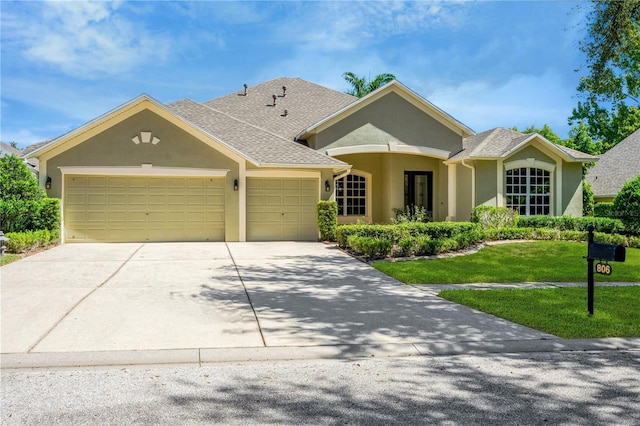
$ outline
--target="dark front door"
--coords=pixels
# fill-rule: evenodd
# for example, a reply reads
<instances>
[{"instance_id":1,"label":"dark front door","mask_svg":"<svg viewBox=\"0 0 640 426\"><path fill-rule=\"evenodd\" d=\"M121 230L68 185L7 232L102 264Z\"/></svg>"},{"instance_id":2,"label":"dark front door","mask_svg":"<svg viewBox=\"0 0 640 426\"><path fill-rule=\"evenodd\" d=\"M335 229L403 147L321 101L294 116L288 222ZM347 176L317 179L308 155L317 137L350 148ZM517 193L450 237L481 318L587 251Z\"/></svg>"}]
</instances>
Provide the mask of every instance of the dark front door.
<instances>
[{"instance_id":1,"label":"dark front door","mask_svg":"<svg viewBox=\"0 0 640 426\"><path fill-rule=\"evenodd\" d=\"M417 171L405 171L404 176L404 201L405 207L422 207L432 213L433 211L433 172Z\"/></svg>"}]
</instances>

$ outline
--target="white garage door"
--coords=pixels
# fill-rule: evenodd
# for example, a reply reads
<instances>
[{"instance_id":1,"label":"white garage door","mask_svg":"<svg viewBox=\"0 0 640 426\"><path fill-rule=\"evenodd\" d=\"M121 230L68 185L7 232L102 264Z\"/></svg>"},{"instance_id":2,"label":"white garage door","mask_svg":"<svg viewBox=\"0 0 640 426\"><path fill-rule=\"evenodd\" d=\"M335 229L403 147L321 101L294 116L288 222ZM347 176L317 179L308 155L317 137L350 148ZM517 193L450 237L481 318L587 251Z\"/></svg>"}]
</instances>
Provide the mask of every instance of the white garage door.
<instances>
[{"instance_id":1,"label":"white garage door","mask_svg":"<svg viewBox=\"0 0 640 426\"><path fill-rule=\"evenodd\" d=\"M316 241L318 237L316 206L318 199L318 179L310 178L247 178L247 241L287 240L310 241Z\"/></svg>"},{"instance_id":2,"label":"white garage door","mask_svg":"<svg viewBox=\"0 0 640 426\"><path fill-rule=\"evenodd\" d=\"M65 175L63 201L64 209L63 215L66 242L90 242L94 241L115 242L176 241L224 241L224 178L216 177L170 177Z\"/></svg>"}]
</instances>

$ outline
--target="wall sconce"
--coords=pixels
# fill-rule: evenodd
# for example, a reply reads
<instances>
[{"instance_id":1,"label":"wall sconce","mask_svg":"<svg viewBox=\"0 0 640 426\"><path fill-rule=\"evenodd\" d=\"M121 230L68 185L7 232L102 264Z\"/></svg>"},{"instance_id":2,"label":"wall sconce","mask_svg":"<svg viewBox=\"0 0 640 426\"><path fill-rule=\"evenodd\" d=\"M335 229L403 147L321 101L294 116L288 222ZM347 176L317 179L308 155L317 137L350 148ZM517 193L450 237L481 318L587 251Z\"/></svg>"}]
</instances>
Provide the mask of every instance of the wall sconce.
<instances>
[{"instance_id":1,"label":"wall sconce","mask_svg":"<svg viewBox=\"0 0 640 426\"><path fill-rule=\"evenodd\" d=\"M326 192L330 192L331 191L331 187L329 182L327 179L325 182L325 190Z\"/></svg>"},{"instance_id":2,"label":"wall sconce","mask_svg":"<svg viewBox=\"0 0 640 426\"><path fill-rule=\"evenodd\" d=\"M238 185L238 179L234 179L233 183L233 187L234 191L238 191L239 186Z\"/></svg>"},{"instance_id":3,"label":"wall sconce","mask_svg":"<svg viewBox=\"0 0 640 426\"><path fill-rule=\"evenodd\" d=\"M51 189L51 185L52 181L51 177L47 177L45 185L46 190L47 189Z\"/></svg>"}]
</instances>

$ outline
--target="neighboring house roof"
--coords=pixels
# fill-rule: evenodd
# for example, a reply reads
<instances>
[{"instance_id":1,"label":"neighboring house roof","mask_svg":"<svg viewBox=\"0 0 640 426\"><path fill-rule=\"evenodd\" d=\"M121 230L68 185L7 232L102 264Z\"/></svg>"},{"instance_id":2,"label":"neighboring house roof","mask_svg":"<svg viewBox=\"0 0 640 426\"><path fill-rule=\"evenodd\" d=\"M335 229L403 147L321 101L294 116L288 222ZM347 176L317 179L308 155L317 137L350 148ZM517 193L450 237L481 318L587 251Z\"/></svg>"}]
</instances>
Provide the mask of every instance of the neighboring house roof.
<instances>
[{"instance_id":1,"label":"neighboring house roof","mask_svg":"<svg viewBox=\"0 0 640 426\"><path fill-rule=\"evenodd\" d=\"M297 134L303 129L327 117L358 100L356 97L340 92L297 78L288 78L282 77L254 86L248 86L244 96L244 88L225 96L205 102L204 105L285 138L289 140L294 140ZM276 98L274 106L273 94ZM285 92L282 87L287 87Z\"/></svg>"},{"instance_id":2,"label":"neighboring house roof","mask_svg":"<svg viewBox=\"0 0 640 426\"><path fill-rule=\"evenodd\" d=\"M234 148L243 154L256 165L275 165L316 166L346 166L346 163L332 158L286 138L233 117L204 104L199 104L191 100L186 99L167 105L167 108ZM283 121L287 117L280 117Z\"/></svg>"},{"instance_id":3,"label":"neighboring house roof","mask_svg":"<svg viewBox=\"0 0 640 426\"><path fill-rule=\"evenodd\" d=\"M530 141L536 139L566 159L575 162L590 162L597 161L598 158L576 150L555 144L537 133L529 134L525 134L512 130L498 127L463 139L463 150L449 158L448 162L454 162L466 159L493 159L506 157L522 147Z\"/></svg>"},{"instance_id":4,"label":"neighboring house roof","mask_svg":"<svg viewBox=\"0 0 640 426\"><path fill-rule=\"evenodd\" d=\"M0 154L3 155L7 154L9 155L14 154L12 155L20 156L21 154L21 150L3 142L0 142Z\"/></svg>"},{"instance_id":5,"label":"neighboring house roof","mask_svg":"<svg viewBox=\"0 0 640 426\"><path fill-rule=\"evenodd\" d=\"M592 168L588 172L586 177L587 181L592 187L595 196L606 197L614 197L622 188L626 182L640 175L640 128L606 152L600 155L600 161Z\"/></svg>"}]
</instances>

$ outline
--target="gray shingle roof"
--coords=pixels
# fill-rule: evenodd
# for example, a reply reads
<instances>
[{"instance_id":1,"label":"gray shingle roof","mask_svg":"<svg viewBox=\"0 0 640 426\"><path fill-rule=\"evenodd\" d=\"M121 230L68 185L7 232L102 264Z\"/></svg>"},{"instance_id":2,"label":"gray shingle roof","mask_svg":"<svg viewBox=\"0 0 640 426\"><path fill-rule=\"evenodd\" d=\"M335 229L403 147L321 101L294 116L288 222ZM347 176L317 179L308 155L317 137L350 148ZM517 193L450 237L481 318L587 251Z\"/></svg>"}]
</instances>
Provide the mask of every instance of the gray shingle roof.
<instances>
[{"instance_id":1,"label":"gray shingle roof","mask_svg":"<svg viewBox=\"0 0 640 426\"><path fill-rule=\"evenodd\" d=\"M277 134L248 123L204 104L200 104L188 99L185 99L165 106L170 110L203 130L258 165L265 165L269 164L278 165L320 166L345 166L346 164Z\"/></svg>"},{"instance_id":2,"label":"gray shingle roof","mask_svg":"<svg viewBox=\"0 0 640 426\"><path fill-rule=\"evenodd\" d=\"M290 78L282 77L254 86L249 86L245 97L244 89L240 86L238 91L222 97L205 102L204 104L214 109L240 119L248 123L283 137L292 141L300 131L316 123L358 100L358 98L297 78ZM273 107L273 95L276 95L276 103ZM283 86L287 88L283 93Z\"/></svg>"},{"instance_id":3,"label":"gray shingle roof","mask_svg":"<svg viewBox=\"0 0 640 426\"><path fill-rule=\"evenodd\" d=\"M622 188L626 182L632 179L640 174L640 128L605 153L600 155L600 161L592 168L589 171L586 178L588 183L590 183L596 196L615 196Z\"/></svg>"},{"instance_id":4,"label":"gray shingle roof","mask_svg":"<svg viewBox=\"0 0 640 426\"><path fill-rule=\"evenodd\" d=\"M448 161L452 161L469 158L499 158L504 156L527 140L532 138L533 134L523 134L513 130L502 128L495 128L463 139L463 150L450 157ZM561 151L576 161L596 161L597 157L569 148L555 144L551 144L557 149Z\"/></svg>"}]
</instances>

